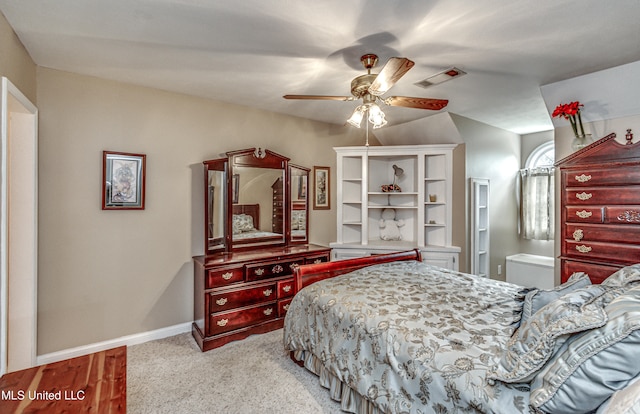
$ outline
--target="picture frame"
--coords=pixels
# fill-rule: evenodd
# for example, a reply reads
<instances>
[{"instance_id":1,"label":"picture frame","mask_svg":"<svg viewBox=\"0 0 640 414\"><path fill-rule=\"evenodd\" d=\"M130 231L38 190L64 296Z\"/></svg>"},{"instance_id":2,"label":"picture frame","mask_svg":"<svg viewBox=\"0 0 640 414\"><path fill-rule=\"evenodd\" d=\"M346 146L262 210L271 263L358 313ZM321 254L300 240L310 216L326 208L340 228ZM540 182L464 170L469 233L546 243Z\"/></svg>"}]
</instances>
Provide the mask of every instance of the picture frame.
<instances>
[{"instance_id":1,"label":"picture frame","mask_svg":"<svg viewBox=\"0 0 640 414\"><path fill-rule=\"evenodd\" d=\"M313 207L314 210L326 210L330 209L330 167L324 166L314 166L313 169L314 190Z\"/></svg>"},{"instance_id":2,"label":"picture frame","mask_svg":"<svg viewBox=\"0 0 640 414\"><path fill-rule=\"evenodd\" d=\"M146 157L146 154L138 154L123 152L103 151L102 210L143 210L145 206Z\"/></svg>"}]
</instances>

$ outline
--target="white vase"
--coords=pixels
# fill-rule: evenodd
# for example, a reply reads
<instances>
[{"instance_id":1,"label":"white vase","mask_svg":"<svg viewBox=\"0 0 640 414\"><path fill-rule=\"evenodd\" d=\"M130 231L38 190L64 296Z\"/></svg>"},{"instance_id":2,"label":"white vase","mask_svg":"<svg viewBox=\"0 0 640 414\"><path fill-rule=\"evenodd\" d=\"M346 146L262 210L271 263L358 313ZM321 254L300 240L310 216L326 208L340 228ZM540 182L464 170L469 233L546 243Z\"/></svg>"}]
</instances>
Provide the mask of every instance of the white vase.
<instances>
[{"instance_id":1,"label":"white vase","mask_svg":"<svg viewBox=\"0 0 640 414\"><path fill-rule=\"evenodd\" d=\"M581 149L589 145L594 142L593 137L592 139L592 134L583 134L585 135L581 135L575 136L575 137L572 143L572 147L574 151L580 150Z\"/></svg>"}]
</instances>

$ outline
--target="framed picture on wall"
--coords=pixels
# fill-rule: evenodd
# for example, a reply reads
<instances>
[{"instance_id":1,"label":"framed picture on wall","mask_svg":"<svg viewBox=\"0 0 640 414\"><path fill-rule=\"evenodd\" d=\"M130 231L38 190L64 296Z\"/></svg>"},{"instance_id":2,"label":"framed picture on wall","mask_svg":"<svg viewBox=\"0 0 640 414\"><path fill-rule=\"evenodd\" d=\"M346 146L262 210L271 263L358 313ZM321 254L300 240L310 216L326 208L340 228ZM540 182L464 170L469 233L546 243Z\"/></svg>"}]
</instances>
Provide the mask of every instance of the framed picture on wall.
<instances>
[{"instance_id":1,"label":"framed picture on wall","mask_svg":"<svg viewBox=\"0 0 640 414\"><path fill-rule=\"evenodd\" d=\"M145 209L145 179L146 155L120 152L103 151L102 210L121 209Z\"/></svg>"},{"instance_id":2,"label":"framed picture on wall","mask_svg":"<svg viewBox=\"0 0 640 414\"><path fill-rule=\"evenodd\" d=\"M319 210L326 209L330 209L330 167L318 166L313 166L314 191L313 208Z\"/></svg>"}]
</instances>

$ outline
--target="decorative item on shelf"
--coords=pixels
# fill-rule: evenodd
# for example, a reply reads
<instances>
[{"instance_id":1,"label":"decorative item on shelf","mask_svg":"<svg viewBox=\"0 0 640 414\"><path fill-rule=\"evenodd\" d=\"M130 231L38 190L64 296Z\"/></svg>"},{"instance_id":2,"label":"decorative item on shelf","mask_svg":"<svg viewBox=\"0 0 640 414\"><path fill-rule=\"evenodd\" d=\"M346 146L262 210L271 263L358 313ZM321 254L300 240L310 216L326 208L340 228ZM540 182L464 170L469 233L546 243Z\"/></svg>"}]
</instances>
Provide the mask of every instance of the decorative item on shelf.
<instances>
[{"instance_id":1,"label":"decorative item on shelf","mask_svg":"<svg viewBox=\"0 0 640 414\"><path fill-rule=\"evenodd\" d=\"M562 117L570 121L575 137L572 143L572 148L576 151L590 145L593 141L592 134L585 134L581 116L581 112L580 108L584 106L584 105L577 101L566 104L559 104L554 110L551 117Z\"/></svg>"},{"instance_id":2,"label":"decorative item on shelf","mask_svg":"<svg viewBox=\"0 0 640 414\"><path fill-rule=\"evenodd\" d=\"M435 194L429 194L429 201L432 202L436 202L437 200L437 195Z\"/></svg>"},{"instance_id":3,"label":"decorative item on shelf","mask_svg":"<svg viewBox=\"0 0 640 414\"><path fill-rule=\"evenodd\" d=\"M381 214L381 218L379 222L380 230L380 239L388 241L393 241L402 240L402 236L400 231L400 227L404 226L404 220L396 220L396 210L391 208L385 208Z\"/></svg>"},{"instance_id":4,"label":"decorative item on shelf","mask_svg":"<svg viewBox=\"0 0 640 414\"><path fill-rule=\"evenodd\" d=\"M385 185L381 185L381 191L386 193L389 192L400 192L402 191L400 187L398 185L394 184L383 184Z\"/></svg>"}]
</instances>

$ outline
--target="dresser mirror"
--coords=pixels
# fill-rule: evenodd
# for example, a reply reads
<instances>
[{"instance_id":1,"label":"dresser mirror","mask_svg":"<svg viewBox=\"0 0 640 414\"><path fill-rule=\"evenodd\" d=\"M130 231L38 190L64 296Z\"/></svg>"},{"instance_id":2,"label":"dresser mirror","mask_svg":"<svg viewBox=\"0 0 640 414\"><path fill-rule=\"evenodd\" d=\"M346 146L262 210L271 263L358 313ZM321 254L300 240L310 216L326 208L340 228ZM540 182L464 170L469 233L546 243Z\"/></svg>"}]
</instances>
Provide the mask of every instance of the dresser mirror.
<instances>
[{"instance_id":1,"label":"dresser mirror","mask_svg":"<svg viewBox=\"0 0 640 414\"><path fill-rule=\"evenodd\" d=\"M309 173L310 169L295 165L290 165L290 169L291 187L290 191L291 195L291 204L290 208L291 214L291 240L294 244L295 242L306 243L308 240L308 187Z\"/></svg>"},{"instance_id":2,"label":"dresser mirror","mask_svg":"<svg viewBox=\"0 0 640 414\"><path fill-rule=\"evenodd\" d=\"M225 250L227 245L226 237L227 231L227 212L226 208L227 204L227 159L204 161L205 169L205 221L206 225L205 232L205 251L209 252L221 250Z\"/></svg>"},{"instance_id":3,"label":"dresser mirror","mask_svg":"<svg viewBox=\"0 0 640 414\"><path fill-rule=\"evenodd\" d=\"M204 161L205 168L206 186L205 192L206 254L222 251L247 250L252 248L283 245L287 245L287 236L291 229L291 211L289 207L291 194L287 185L290 179L289 174L288 158L267 150L251 148L244 150L228 152L226 159ZM307 241L306 232L304 236L296 236L296 240ZM296 168L298 177L303 169ZM299 199L296 199L296 208L299 208Z\"/></svg>"}]
</instances>

